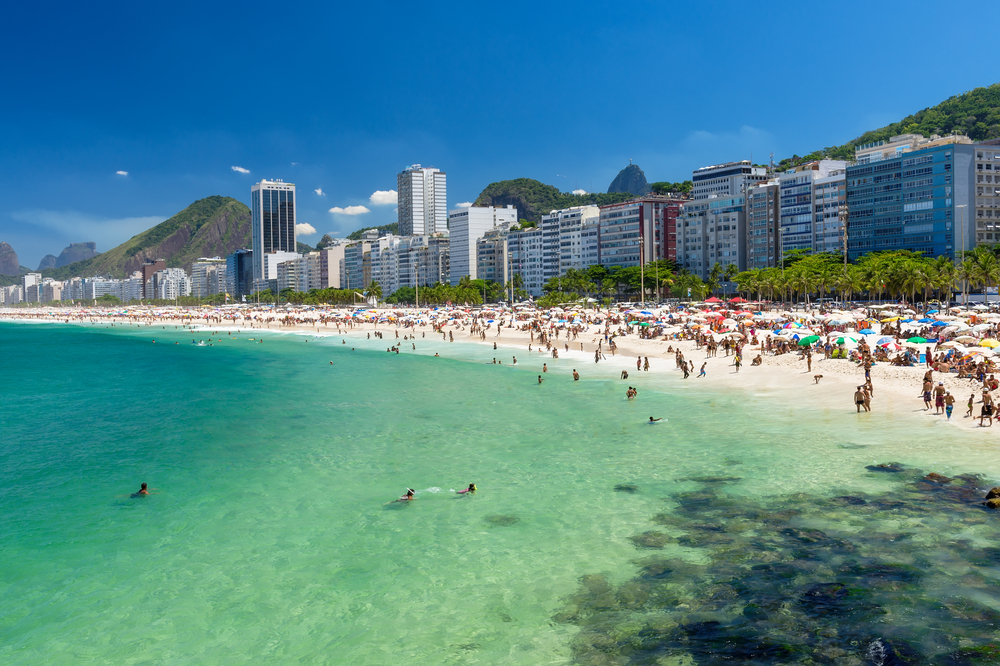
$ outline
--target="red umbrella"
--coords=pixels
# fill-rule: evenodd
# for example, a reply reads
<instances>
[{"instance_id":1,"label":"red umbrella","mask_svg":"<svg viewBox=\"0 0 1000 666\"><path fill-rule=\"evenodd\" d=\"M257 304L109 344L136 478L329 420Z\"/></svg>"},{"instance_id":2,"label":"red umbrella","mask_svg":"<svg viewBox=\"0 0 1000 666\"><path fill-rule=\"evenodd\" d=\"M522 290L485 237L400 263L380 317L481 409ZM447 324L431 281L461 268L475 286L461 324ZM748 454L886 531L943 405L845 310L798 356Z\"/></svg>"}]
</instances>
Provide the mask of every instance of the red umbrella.
<instances>
[{"instance_id":1,"label":"red umbrella","mask_svg":"<svg viewBox=\"0 0 1000 666\"><path fill-rule=\"evenodd\" d=\"M722 303L721 299L718 298L713 296L714 297L711 297L704 302L708 303Z\"/></svg>"}]
</instances>

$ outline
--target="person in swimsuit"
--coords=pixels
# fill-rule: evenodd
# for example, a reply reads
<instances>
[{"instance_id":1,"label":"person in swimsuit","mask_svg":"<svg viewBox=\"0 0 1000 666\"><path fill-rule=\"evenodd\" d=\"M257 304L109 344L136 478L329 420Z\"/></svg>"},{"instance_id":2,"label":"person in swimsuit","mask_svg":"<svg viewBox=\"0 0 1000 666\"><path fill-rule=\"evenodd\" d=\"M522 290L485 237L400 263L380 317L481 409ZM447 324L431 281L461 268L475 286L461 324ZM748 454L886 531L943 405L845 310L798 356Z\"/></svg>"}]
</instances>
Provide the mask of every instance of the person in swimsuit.
<instances>
[{"instance_id":1,"label":"person in swimsuit","mask_svg":"<svg viewBox=\"0 0 1000 666\"><path fill-rule=\"evenodd\" d=\"M406 501L411 501L415 499L415 492L412 488L408 488L406 494L400 497L397 501L403 502Z\"/></svg>"},{"instance_id":2,"label":"person in swimsuit","mask_svg":"<svg viewBox=\"0 0 1000 666\"><path fill-rule=\"evenodd\" d=\"M474 494L477 490L476 484L470 483L467 488L456 492L458 494Z\"/></svg>"},{"instance_id":3,"label":"person in swimsuit","mask_svg":"<svg viewBox=\"0 0 1000 666\"><path fill-rule=\"evenodd\" d=\"M135 498L150 495L147 485L147 483L143 482L139 491L134 493L129 497Z\"/></svg>"},{"instance_id":4,"label":"person in swimsuit","mask_svg":"<svg viewBox=\"0 0 1000 666\"><path fill-rule=\"evenodd\" d=\"M955 402L955 398L950 392L946 390L944 398L945 406L946 419L950 421L953 410Z\"/></svg>"},{"instance_id":5,"label":"person in swimsuit","mask_svg":"<svg viewBox=\"0 0 1000 666\"><path fill-rule=\"evenodd\" d=\"M857 413L860 413L865 404L865 398L864 393L861 386L858 386L856 391L854 395L855 402L857 409Z\"/></svg>"},{"instance_id":6,"label":"person in swimsuit","mask_svg":"<svg viewBox=\"0 0 1000 666\"><path fill-rule=\"evenodd\" d=\"M655 418L651 416L649 418L649 423L652 424L656 422L664 420L661 418Z\"/></svg>"}]
</instances>

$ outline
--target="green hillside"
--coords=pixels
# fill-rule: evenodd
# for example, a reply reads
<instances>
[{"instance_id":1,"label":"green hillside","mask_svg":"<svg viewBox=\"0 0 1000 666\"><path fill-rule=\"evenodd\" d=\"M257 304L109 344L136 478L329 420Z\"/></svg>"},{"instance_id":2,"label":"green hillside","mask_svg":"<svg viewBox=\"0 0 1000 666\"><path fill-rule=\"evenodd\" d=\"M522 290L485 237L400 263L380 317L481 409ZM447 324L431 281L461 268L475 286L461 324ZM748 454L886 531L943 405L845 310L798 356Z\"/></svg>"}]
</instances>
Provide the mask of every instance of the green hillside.
<instances>
[{"instance_id":1,"label":"green hillside","mask_svg":"<svg viewBox=\"0 0 1000 666\"><path fill-rule=\"evenodd\" d=\"M249 247L251 243L250 210L245 204L228 197L212 196L197 201L167 220L135 236L115 248L91 258L44 271L42 275L61 280L76 276L86 277L98 275L124 277L139 269L145 259L165 259L168 267L181 267L190 272L192 262L201 257L224 256L239 248Z\"/></svg>"},{"instance_id":2,"label":"green hillside","mask_svg":"<svg viewBox=\"0 0 1000 666\"><path fill-rule=\"evenodd\" d=\"M887 141L890 137L906 133L920 134L926 137L933 135L965 134L975 141L1000 138L1000 83L953 96L933 107L927 108L910 115L897 122L878 129L869 131L843 145L826 147L801 157L797 155L781 160L777 166L780 171L800 163L824 158L853 160L855 147L878 141Z\"/></svg>"},{"instance_id":3,"label":"green hillside","mask_svg":"<svg viewBox=\"0 0 1000 666\"><path fill-rule=\"evenodd\" d=\"M632 199L633 195L627 192L619 193L591 193L580 195L562 192L555 187L529 178L520 178L509 180L492 183L483 190L474 202L474 206L501 206L512 205L517 208L519 218L535 222L540 221L541 216L552 210L584 205L600 205L620 202Z\"/></svg>"},{"instance_id":4,"label":"green hillside","mask_svg":"<svg viewBox=\"0 0 1000 666\"><path fill-rule=\"evenodd\" d=\"M390 224L379 226L365 227L350 233L347 237L348 240L360 240L364 231L374 229L378 231L380 235L390 233L394 235L398 235L398 223L390 223Z\"/></svg>"}]
</instances>

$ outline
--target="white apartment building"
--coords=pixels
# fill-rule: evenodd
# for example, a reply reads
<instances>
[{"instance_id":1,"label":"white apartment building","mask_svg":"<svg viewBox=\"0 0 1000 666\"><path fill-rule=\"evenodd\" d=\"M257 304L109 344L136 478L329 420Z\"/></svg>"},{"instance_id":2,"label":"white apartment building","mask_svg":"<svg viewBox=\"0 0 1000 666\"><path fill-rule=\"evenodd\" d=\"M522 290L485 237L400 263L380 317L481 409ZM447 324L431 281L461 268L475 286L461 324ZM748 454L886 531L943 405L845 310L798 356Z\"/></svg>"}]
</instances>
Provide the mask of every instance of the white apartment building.
<instances>
[{"instance_id":1,"label":"white apartment building","mask_svg":"<svg viewBox=\"0 0 1000 666\"><path fill-rule=\"evenodd\" d=\"M552 211L547 215L542 215L542 226L546 227L554 223L558 229L558 253L555 257L558 267L558 275L565 275L570 268L581 270L598 263L599 251L599 237L598 230L601 209L597 206L587 205Z\"/></svg>"},{"instance_id":2,"label":"white apartment building","mask_svg":"<svg viewBox=\"0 0 1000 666\"><path fill-rule=\"evenodd\" d=\"M478 279L476 252L476 243L488 231L501 224L506 225L517 222L518 211L513 205L502 207L472 207L455 209L449 212L448 224L450 244L450 284L455 287L464 275L474 279Z\"/></svg>"},{"instance_id":3,"label":"white apartment building","mask_svg":"<svg viewBox=\"0 0 1000 666\"><path fill-rule=\"evenodd\" d=\"M792 250L827 251L828 246L834 251L843 249L840 223L838 217L839 202L846 202L846 162L838 160L821 160L800 166L778 175L780 243L782 255ZM822 179L821 207L817 209L816 186Z\"/></svg>"},{"instance_id":4,"label":"white apartment building","mask_svg":"<svg viewBox=\"0 0 1000 666\"><path fill-rule=\"evenodd\" d=\"M712 196L721 197L743 196L746 188L756 183L767 179L766 167L754 167L749 160L741 161L703 167L694 171L692 175L692 196L694 200L703 200Z\"/></svg>"},{"instance_id":5,"label":"white apartment building","mask_svg":"<svg viewBox=\"0 0 1000 666\"><path fill-rule=\"evenodd\" d=\"M24 302L39 302L39 285L42 280L42 275L38 273L28 273L23 276L21 285L22 289Z\"/></svg>"},{"instance_id":6,"label":"white apartment building","mask_svg":"<svg viewBox=\"0 0 1000 666\"><path fill-rule=\"evenodd\" d=\"M745 197L740 196L694 201L684 204L680 215L677 219L677 264L705 280L716 262L724 269L731 264L741 271L746 269L746 258Z\"/></svg>"},{"instance_id":7,"label":"white apartment building","mask_svg":"<svg viewBox=\"0 0 1000 666\"><path fill-rule=\"evenodd\" d=\"M263 291L269 289L273 292L277 289L277 281L278 279L277 268L279 264L296 259L300 256L297 252L275 251L264 255L262 265L262 271L264 278L259 280L255 278L254 285L254 291ZM255 271L258 266L255 252L254 257Z\"/></svg>"},{"instance_id":8,"label":"white apartment building","mask_svg":"<svg viewBox=\"0 0 1000 666\"><path fill-rule=\"evenodd\" d=\"M448 219L446 173L434 167L426 167L416 164L406 168L397 175L398 207L398 232L402 236L429 234L446 231Z\"/></svg>"},{"instance_id":9,"label":"white apartment building","mask_svg":"<svg viewBox=\"0 0 1000 666\"><path fill-rule=\"evenodd\" d=\"M341 280L345 255L345 249L349 241L336 239L320 251L320 280L321 288L330 288L339 289L343 288Z\"/></svg>"},{"instance_id":10,"label":"white apartment building","mask_svg":"<svg viewBox=\"0 0 1000 666\"><path fill-rule=\"evenodd\" d=\"M158 271L155 274L155 280L151 279L147 284L147 293L151 292L153 283L157 284L155 298L166 300L175 299L182 296L190 296L192 288L191 281L186 272L181 268L168 268Z\"/></svg>"},{"instance_id":11,"label":"white apartment building","mask_svg":"<svg viewBox=\"0 0 1000 666\"><path fill-rule=\"evenodd\" d=\"M19 285L10 285L12 286L0 287L0 305L8 306L18 304L23 302L23 288Z\"/></svg>"},{"instance_id":12,"label":"white apartment building","mask_svg":"<svg viewBox=\"0 0 1000 666\"><path fill-rule=\"evenodd\" d=\"M279 292L288 289L298 292L308 292L314 289L322 289L321 272L321 254L318 250L304 255L300 255L289 261L282 262L277 264L277 287Z\"/></svg>"},{"instance_id":13,"label":"white apartment building","mask_svg":"<svg viewBox=\"0 0 1000 666\"><path fill-rule=\"evenodd\" d=\"M192 286L192 295L201 298L206 298L216 294L226 293L227 285L227 264L225 259L216 256L211 258L200 258L192 264L191 280Z\"/></svg>"}]
</instances>

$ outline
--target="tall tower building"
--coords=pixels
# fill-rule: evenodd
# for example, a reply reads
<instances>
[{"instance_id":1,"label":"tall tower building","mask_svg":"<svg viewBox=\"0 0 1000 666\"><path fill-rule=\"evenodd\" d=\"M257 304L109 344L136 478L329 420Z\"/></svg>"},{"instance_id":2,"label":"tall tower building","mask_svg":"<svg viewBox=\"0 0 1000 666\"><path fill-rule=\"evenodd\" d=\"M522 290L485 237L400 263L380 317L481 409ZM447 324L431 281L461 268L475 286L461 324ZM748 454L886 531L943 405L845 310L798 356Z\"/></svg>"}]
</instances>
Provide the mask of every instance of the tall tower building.
<instances>
[{"instance_id":1,"label":"tall tower building","mask_svg":"<svg viewBox=\"0 0 1000 666\"><path fill-rule=\"evenodd\" d=\"M398 218L399 234L403 236L429 234L446 231L448 217L446 184L446 173L432 167L425 167L417 164L405 168L397 177L398 207Z\"/></svg>"},{"instance_id":2,"label":"tall tower building","mask_svg":"<svg viewBox=\"0 0 1000 666\"><path fill-rule=\"evenodd\" d=\"M277 275L269 275L267 255L278 252L296 253L295 185L278 179L272 181L264 180L252 186L252 229L253 273L255 282L262 280L275 280Z\"/></svg>"}]
</instances>

